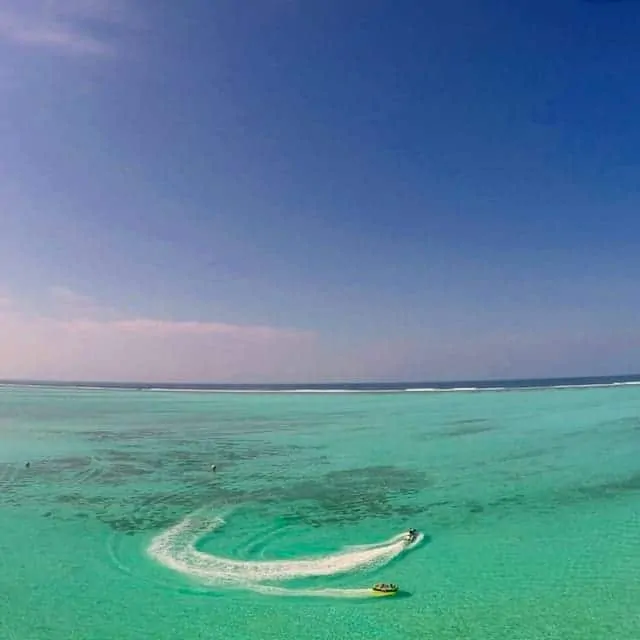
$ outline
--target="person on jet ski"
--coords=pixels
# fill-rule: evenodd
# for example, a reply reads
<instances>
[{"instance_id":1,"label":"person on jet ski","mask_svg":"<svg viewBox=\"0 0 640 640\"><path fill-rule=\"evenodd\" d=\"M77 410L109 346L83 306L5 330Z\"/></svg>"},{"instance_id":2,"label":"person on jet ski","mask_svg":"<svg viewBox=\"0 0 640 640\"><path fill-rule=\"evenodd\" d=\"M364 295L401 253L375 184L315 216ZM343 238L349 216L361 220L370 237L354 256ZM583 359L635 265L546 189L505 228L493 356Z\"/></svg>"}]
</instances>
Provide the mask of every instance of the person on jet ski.
<instances>
[{"instance_id":1,"label":"person on jet ski","mask_svg":"<svg viewBox=\"0 0 640 640\"><path fill-rule=\"evenodd\" d=\"M408 539L411 543L412 542L417 538L418 533L416 529L411 528L408 533Z\"/></svg>"}]
</instances>

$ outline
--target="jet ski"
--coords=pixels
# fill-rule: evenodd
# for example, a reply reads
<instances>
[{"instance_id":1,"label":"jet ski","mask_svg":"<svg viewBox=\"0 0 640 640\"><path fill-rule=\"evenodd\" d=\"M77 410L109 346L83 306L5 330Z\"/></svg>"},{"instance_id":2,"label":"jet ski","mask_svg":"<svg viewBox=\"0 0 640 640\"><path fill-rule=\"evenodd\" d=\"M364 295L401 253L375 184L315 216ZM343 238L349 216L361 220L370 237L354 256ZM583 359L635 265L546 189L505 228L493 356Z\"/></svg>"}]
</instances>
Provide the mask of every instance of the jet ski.
<instances>
[{"instance_id":1,"label":"jet ski","mask_svg":"<svg viewBox=\"0 0 640 640\"><path fill-rule=\"evenodd\" d=\"M374 595L379 596L389 596L394 595L398 593L398 586L394 584L378 583L372 587L372 591Z\"/></svg>"},{"instance_id":2,"label":"jet ski","mask_svg":"<svg viewBox=\"0 0 640 640\"><path fill-rule=\"evenodd\" d=\"M417 530L412 528L407 533L405 539L408 544L412 543L416 541L419 535Z\"/></svg>"}]
</instances>

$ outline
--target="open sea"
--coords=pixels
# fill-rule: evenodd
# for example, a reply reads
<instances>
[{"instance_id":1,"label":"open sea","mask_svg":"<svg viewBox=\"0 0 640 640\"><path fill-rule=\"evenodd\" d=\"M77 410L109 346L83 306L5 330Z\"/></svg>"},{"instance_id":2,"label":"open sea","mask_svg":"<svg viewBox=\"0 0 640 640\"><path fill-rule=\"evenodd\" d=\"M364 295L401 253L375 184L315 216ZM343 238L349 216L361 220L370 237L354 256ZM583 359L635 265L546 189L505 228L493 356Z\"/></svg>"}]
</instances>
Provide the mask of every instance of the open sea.
<instances>
[{"instance_id":1,"label":"open sea","mask_svg":"<svg viewBox=\"0 0 640 640\"><path fill-rule=\"evenodd\" d=\"M426 384L221 386L182 386L8 384L0 387L0 640L233 640L237 639L638 640L640 636L640 377ZM369 588L379 581L399 584L397 596L376 598ZM421 532L417 542L408 545L401 535L413 526Z\"/></svg>"}]
</instances>

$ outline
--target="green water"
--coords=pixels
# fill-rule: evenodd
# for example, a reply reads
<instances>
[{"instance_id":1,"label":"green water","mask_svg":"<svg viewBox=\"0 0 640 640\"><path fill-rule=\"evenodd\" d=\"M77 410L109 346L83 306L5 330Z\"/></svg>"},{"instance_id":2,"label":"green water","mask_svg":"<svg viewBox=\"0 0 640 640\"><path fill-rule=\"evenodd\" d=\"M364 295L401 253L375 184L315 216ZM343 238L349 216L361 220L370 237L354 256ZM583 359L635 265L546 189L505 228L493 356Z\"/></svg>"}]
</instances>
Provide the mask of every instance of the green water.
<instances>
[{"instance_id":1,"label":"green water","mask_svg":"<svg viewBox=\"0 0 640 640\"><path fill-rule=\"evenodd\" d=\"M223 394L20 388L0 388L0 638L8 640L274 638L436 638L440 640L583 640L640 638L640 564L638 518L640 503L640 387L493 393L305 394ZM376 582L397 582L403 594L389 598L371 598L365 589ZM426 535L416 547L407 549L392 538L414 526Z\"/></svg>"}]
</instances>

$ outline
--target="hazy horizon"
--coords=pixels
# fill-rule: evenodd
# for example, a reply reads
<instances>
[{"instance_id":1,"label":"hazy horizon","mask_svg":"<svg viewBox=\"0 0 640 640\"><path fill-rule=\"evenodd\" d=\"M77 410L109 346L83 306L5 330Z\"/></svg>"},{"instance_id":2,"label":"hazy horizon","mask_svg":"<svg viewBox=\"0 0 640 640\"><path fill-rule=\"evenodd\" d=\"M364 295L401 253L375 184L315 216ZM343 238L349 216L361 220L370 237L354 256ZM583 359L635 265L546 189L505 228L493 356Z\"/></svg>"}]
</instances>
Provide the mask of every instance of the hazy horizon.
<instances>
[{"instance_id":1,"label":"hazy horizon","mask_svg":"<svg viewBox=\"0 0 640 640\"><path fill-rule=\"evenodd\" d=\"M293 390L303 390L307 384L309 388L320 387L380 387L399 388L405 385L412 387L416 385L435 385L447 387L451 385L470 384L489 385L493 384L538 383L568 383L575 382L578 387L582 381L587 386L606 386L620 384L640 384L640 373L623 373L595 376L583 375L555 377L517 378L457 379L440 380L417 379L399 380L367 379L346 381L342 380L330 380L311 382L304 380L295 380L272 382L251 382L199 381L195 380L175 382L163 380L84 380L62 379L0 379L0 386L60 386L103 387L107 388L116 387L129 388L138 386L142 388L151 387L183 388L186 390L191 386L193 390L220 387L241 387L252 388L289 387ZM472 388L466 387L458 387L460 391Z\"/></svg>"}]
</instances>

